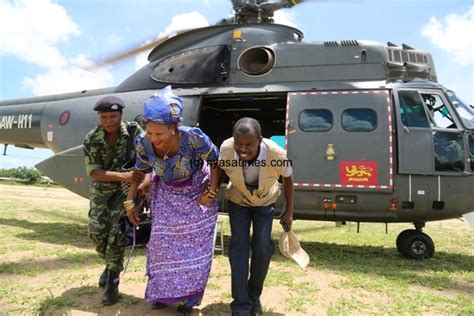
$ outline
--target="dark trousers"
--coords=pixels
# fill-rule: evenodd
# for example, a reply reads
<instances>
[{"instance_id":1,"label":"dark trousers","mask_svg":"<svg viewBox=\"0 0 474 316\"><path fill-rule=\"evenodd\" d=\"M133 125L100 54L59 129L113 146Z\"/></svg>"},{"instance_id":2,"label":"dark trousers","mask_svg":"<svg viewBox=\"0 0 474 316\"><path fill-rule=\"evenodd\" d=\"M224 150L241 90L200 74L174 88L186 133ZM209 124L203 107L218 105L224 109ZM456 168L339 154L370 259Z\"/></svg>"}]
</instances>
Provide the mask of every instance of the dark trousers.
<instances>
[{"instance_id":1,"label":"dark trousers","mask_svg":"<svg viewBox=\"0 0 474 316\"><path fill-rule=\"evenodd\" d=\"M229 249L229 257L231 268L232 292L233 301L231 305L232 312L249 312L252 307L252 302L258 301L263 289L263 285L274 250L274 245L271 239L272 224L274 215L274 204L262 207L248 207L238 205L229 201L229 214L231 230L231 237ZM251 244L251 249L250 278L249 275L249 254ZM250 229L251 223L253 226L253 234L250 242Z\"/></svg>"}]
</instances>

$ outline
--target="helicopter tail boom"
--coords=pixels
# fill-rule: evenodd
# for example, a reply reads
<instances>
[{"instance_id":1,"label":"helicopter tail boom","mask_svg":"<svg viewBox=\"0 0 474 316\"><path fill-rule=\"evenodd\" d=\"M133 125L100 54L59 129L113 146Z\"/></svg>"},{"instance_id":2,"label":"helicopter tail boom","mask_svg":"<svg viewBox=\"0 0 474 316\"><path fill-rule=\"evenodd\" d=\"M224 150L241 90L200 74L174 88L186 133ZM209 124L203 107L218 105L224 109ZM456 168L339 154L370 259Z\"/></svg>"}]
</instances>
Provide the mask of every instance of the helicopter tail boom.
<instances>
[{"instance_id":1,"label":"helicopter tail boom","mask_svg":"<svg viewBox=\"0 0 474 316\"><path fill-rule=\"evenodd\" d=\"M45 103L32 105L28 104L5 106L0 106L0 143L5 144L13 144L20 147L29 148L34 148L38 147L43 148L47 148L42 138L40 130L41 116Z\"/></svg>"}]
</instances>

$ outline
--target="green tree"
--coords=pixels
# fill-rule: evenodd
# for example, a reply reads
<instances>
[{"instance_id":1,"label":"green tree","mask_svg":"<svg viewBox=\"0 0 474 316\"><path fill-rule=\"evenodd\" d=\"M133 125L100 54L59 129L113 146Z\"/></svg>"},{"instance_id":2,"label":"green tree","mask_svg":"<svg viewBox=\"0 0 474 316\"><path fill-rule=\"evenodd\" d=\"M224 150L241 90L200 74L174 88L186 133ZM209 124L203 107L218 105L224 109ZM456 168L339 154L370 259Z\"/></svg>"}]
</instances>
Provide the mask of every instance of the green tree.
<instances>
[{"instance_id":1,"label":"green tree","mask_svg":"<svg viewBox=\"0 0 474 316\"><path fill-rule=\"evenodd\" d=\"M30 182L34 182L38 181L41 177L42 176L41 172L34 168L20 167L16 168L6 169L0 169L0 177L7 177L11 178L24 179L29 181Z\"/></svg>"}]
</instances>

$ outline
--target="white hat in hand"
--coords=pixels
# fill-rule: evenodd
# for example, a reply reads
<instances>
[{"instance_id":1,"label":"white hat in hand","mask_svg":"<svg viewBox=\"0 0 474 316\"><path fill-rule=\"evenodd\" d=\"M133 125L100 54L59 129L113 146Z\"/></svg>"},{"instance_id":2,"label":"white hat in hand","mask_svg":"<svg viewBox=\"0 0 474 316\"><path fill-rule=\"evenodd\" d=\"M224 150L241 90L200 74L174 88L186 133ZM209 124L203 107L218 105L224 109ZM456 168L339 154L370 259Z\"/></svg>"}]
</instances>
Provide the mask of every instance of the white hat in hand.
<instances>
[{"instance_id":1,"label":"white hat in hand","mask_svg":"<svg viewBox=\"0 0 474 316\"><path fill-rule=\"evenodd\" d=\"M280 251L283 256L289 259L293 259L301 268L305 268L308 264L310 259L306 252L301 246L295 234L291 231L284 231L281 235L279 240L278 245Z\"/></svg>"}]
</instances>

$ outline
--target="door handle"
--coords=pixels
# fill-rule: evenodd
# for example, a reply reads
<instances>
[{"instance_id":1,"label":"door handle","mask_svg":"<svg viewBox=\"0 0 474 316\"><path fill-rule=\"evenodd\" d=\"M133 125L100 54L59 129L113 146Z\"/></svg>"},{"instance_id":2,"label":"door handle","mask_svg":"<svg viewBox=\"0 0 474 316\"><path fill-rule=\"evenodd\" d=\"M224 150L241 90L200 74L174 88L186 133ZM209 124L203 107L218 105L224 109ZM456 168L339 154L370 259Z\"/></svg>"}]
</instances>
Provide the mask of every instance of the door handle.
<instances>
[{"instance_id":1,"label":"door handle","mask_svg":"<svg viewBox=\"0 0 474 316\"><path fill-rule=\"evenodd\" d=\"M294 127L294 122L293 120L289 120L287 124L288 135L289 134L291 134L297 131L296 130Z\"/></svg>"}]
</instances>

